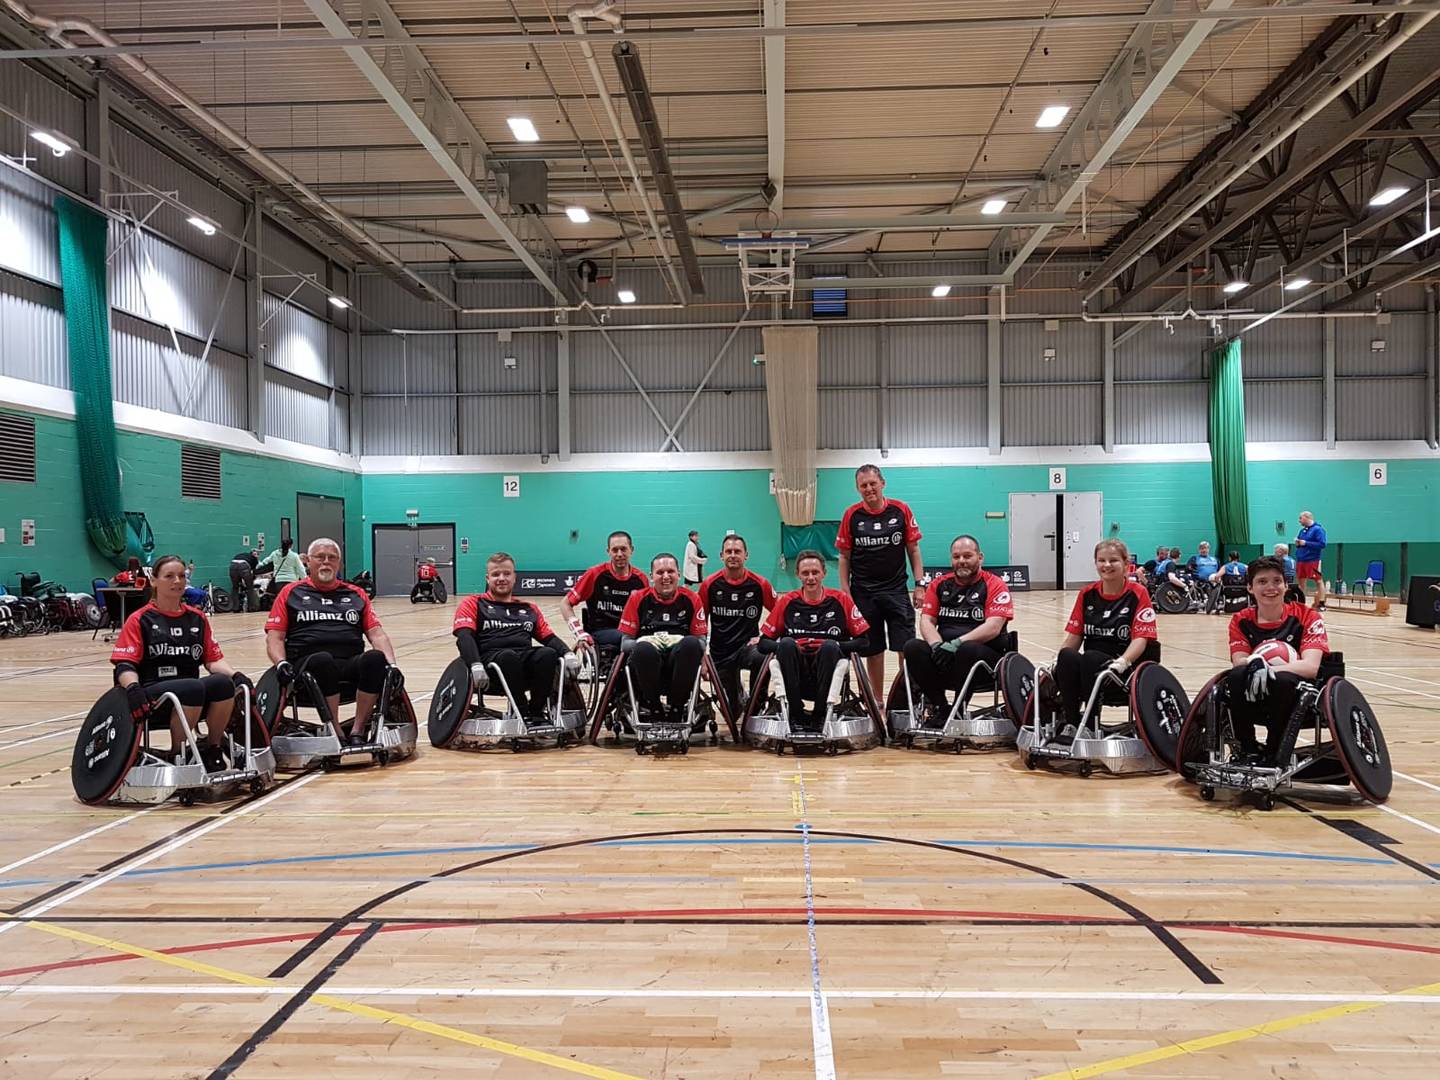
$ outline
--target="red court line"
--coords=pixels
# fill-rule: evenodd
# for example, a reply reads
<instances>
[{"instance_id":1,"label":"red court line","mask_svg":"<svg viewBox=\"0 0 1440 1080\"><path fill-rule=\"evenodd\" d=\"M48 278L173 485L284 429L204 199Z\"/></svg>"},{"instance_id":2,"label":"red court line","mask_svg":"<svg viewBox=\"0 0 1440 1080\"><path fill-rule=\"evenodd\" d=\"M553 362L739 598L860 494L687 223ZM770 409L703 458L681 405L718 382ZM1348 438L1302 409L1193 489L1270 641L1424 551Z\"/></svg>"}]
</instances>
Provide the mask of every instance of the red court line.
<instances>
[{"instance_id":1,"label":"red court line","mask_svg":"<svg viewBox=\"0 0 1440 1080\"><path fill-rule=\"evenodd\" d=\"M1126 926L1144 925L1134 920L1100 916L940 909L852 908L814 908L815 916L937 917L1056 922L1073 925ZM499 925L563 921L580 922L635 918L666 918L706 916L808 915L807 909L788 907L627 910L623 911L558 913L508 917ZM1159 924L1180 932L1191 930L1299 940L1440 955L1440 947L1388 941L1264 928L1182 923L1171 925L1160 919ZM290 934L229 940L165 948L157 951L171 956L279 943L310 941L324 932L317 930ZM141 958L125 954L111 954L0 970L0 978L130 961ZM425 922L382 925L379 934L497 924L493 920L481 919L470 922ZM340 930L335 936L352 936L363 932L364 926Z\"/></svg>"}]
</instances>

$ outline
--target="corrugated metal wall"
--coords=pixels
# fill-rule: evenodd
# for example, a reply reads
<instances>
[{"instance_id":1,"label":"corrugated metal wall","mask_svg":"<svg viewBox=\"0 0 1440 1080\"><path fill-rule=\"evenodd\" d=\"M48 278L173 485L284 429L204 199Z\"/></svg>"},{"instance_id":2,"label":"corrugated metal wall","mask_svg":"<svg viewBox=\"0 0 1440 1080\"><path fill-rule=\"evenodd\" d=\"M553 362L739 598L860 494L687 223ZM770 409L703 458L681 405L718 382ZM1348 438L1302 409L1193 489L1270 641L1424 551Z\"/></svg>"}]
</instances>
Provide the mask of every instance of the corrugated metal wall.
<instances>
[{"instance_id":1,"label":"corrugated metal wall","mask_svg":"<svg viewBox=\"0 0 1440 1080\"><path fill-rule=\"evenodd\" d=\"M7 272L0 272L0 374L63 388L69 387L68 346L59 289Z\"/></svg>"},{"instance_id":2,"label":"corrugated metal wall","mask_svg":"<svg viewBox=\"0 0 1440 1080\"><path fill-rule=\"evenodd\" d=\"M244 427L246 420L247 359L213 346L205 362L200 361L203 345L187 337L178 338L181 352L177 355L168 329L120 312L112 313L112 368L116 400L233 427Z\"/></svg>"},{"instance_id":3,"label":"corrugated metal wall","mask_svg":"<svg viewBox=\"0 0 1440 1080\"><path fill-rule=\"evenodd\" d=\"M261 338L266 364L322 385L334 385L329 350L331 335L328 323L266 291L262 296L262 319L265 323Z\"/></svg>"}]
</instances>

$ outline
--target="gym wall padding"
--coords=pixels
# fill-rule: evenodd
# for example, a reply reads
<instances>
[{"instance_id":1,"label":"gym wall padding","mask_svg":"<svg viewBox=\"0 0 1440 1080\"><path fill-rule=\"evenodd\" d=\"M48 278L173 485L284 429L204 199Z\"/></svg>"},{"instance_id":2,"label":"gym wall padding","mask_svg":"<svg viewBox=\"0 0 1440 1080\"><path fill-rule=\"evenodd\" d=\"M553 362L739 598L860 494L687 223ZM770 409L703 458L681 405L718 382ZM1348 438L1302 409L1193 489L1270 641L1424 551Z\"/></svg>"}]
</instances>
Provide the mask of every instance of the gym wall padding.
<instances>
[{"instance_id":1,"label":"gym wall padding","mask_svg":"<svg viewBox=\"0 0 1440 1080\"><path fill-rule=\"evenodd\" d=\"M241 536L265 532L270 548L276 544L281 516L296 517L296 491L344 497L346 501L347 549L360 552L363 526L360 476L350 472L229 450L221 450L222 500L182 498L180 494L180 440L119 430L117 438L118 456L125 473L126 507L144 511L158 534L157 553L175 552L195 560L199 585L210 579L228 584L228 559L241 548ZM14 586L16 572L33 570L76 589L87 589L92 577L112 575L113 568L88 541L77 483L80 449L74 420L33 414L36 425L36 483L0 483L0 526L7 534L0 548L0 582ZM20 519L35 519L37 531L36 545L27 548L20 545Z\"/></svg>"},{"instance_id":2,"label":"gym wall padding","mask_svg":"<svg viewBox=\"0 0 1440 1080\"><path fill-rule=\"evenodd\" d=\"M1215 535L1222 547L1250 542L1251 538L1247 486L1246 431L1241 341L1236 337L1211 353L1211 375L1209 391L1209 442L1211 453L1212 498L1214 506Z\"/></svg>"}]
</instances>

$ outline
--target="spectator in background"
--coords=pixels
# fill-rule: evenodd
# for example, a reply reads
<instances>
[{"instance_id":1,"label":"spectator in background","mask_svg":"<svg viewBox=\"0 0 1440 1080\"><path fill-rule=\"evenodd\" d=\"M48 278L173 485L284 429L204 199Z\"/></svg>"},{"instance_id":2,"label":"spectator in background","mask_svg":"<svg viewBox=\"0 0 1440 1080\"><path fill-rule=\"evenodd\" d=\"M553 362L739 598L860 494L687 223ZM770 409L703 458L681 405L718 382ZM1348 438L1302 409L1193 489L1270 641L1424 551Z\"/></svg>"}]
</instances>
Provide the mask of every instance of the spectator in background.
<instances>
[{"instance_id":1,"label":"spectator in background","mask_svg":"<svg viewBox=\"0 0 1440 1080\"><path fill-rule=\"evenodd\" d=\"M231 611L238 613L245 611L248 605L248 597L259 561L257 549L237 553L229 563L229 575L233 600Z\"/></svg>"},{"instance_id":2,"label":"spectator in background","mask_svg":"<svg viewBox=\"0 0 1440 1080\"><path fill-rule=\"evenodd\" d=\"M1247 566L1240 558L1238 551L1230 551L1227 555L1227 562L1209 578L1212 582L1221 583L1227 578L1243 582L1247 576Z\"/></svg>"},{"instance_id":3,"label":"spectator in background","mask_svg":"<svg viewBox=\"0 0 1440 1080\"><path fill-rule=\"evenodd\" d=\"M1306 580L1314 580L1316 587L1314 606L1316 610L1325 610L1326 591L1321 564L1322 553L1327 544L1327 537L1324 529L1308 510L1300 512L1299 519L1300 528L1296 536L1295 573L1297 583L1303 592Z\"/></svg>"},{"instance_id":4,"label":"spectator in background","mask_svg":"<svg viewBox=\"0 0 1440 1080\"><path fill-rule=\"evenodd\" d=\"M1191 557L1188 563L1188 569L1195 579L1202 582L1212 580L1219 569L1219 561L1211 553L1211 545L1206 541L1201 541L1198 546L1198 551L1196 555Z\"/></svg>"},{"instance_id":5,"label":"spectator in background","mask_svg":"<svg viewBox=\"0 0 1440 1080\"><path fill-rule=\"evenodd\" d=\"M1295 559L1290 556L1288 544L1278 543L1274 547L1273 553L1276 558L1280 559L1284 567L1284 573L1287 584L1293 584L1296 579L1296 566Z\"/></svg>"},{"instance_id":6,"label":"spectator in background","mask_svg":"<svg viewBox=\"0 0 1440 1080\"><path fill-rule=\"evenodd\" d=\"M685 587L693 590L697 588L704 576L703 567L707 561L707 557L699 545L699 532L693 529L688 535L683 558L683 579Z\"/></svg>"},{"instance_id":7,"label":"spectator in background","mask_svg":"<svg viewBox=\"0 0 1440 1080\"><path fill-rule=\"evenodd\" d=\"M298 554L293 551L292 542L289 538L281 541L280 547L276 549L257 567L257 571L271 567L273 571L271 580L267 590L267 596L274 597L284 585L304 579L306 575L306 569Z\"/></svg>"}]
</instances>

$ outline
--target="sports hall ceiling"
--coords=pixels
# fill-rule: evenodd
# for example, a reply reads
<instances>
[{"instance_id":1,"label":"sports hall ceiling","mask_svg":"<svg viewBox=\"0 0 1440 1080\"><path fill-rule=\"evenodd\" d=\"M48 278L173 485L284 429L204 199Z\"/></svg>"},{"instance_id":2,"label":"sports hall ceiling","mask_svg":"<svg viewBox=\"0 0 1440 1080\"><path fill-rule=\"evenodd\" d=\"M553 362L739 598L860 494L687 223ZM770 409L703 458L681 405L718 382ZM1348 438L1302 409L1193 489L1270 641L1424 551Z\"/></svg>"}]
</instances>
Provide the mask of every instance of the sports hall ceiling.
<instances>
[{"instance_id":1,"label":"sports hall ceiling","mask_svg":"<svg viewBox=\"0 0 1440 1080\"><path fill-rule=\"evenodd\" d=\"M725 254L715 239L777 222L805 234L826 256L936 254L988 257L993 271L1062 256L1102 263L1112 287L1140 291L1148 266L1200 262L1229 274L1285 247L1288 262L1358 221L1369 194L1398 175L1411 188L1436 174L1435 50L1440 38L1423 25L1440 5L1424 0L1387 19L1371 4L1270 0L626 0L612 5L625 33L592 16L583 25L661 226L667 222L611 50L630 40L647 79L677 192L699 258ZM582 257L650 260L656 255L643 213L562 0L237 0L218 6L183 0L25 0L37 14L87 19L149 66L404 261L522 262L521 248L549 271ZM1273 125L1321 101L1337 77L1385 48L1389 57L1197 213L1184 214L1217 175L1242 164ZM113 51L95 58L229 152L235 141L180 106ZM548 167L548 202L525 213L506 198L515 167L538 161ZM1300 183L1264 190L1317 146L1333 154L1337 137L1344 152ZM1368 107L1394 99L1396 106L1356 135L1345 124ZM1265 193L1267 210L1224 229L1248 193ZM531 119L540 141L518 142L507 120ZM382 37L386 47L344 50L334 41ZM1036 127L1043 109L1069 107L1058 127ZM296 190L247 162L283 197ZM1014 214L1033 215L1027 228L995 228ZM72 29L68 44L94 48L94 37ZM325 218L312 201L296 200L296 212ZM1415 262L1431 253L1428 236L1405 259ZM1005 200L998 217L981 213L986 200ZM565 215L577 205L592 215L583 225ZM1374 246L1405 233L1404 216ZM1424 205L1416 205L1408 227L1416 236ZM421 136L444 128L432 153ZM464 142L460 167L442 160Z\"/></svg>"}]
</instances>

